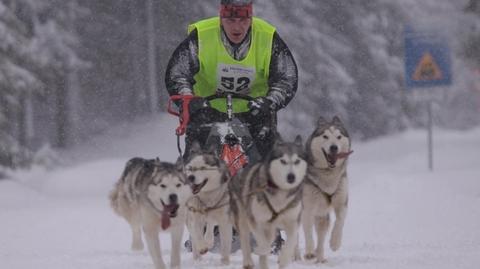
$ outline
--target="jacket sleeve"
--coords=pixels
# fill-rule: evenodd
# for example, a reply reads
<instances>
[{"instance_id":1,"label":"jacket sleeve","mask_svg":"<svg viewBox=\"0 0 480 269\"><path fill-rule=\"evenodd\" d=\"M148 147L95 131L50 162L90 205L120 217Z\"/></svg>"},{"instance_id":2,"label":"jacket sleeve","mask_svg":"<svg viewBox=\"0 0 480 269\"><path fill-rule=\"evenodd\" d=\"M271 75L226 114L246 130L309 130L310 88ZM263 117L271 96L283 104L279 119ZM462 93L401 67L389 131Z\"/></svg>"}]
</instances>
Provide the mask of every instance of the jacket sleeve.
<instances>
[{"instance_id":1,"label":"jacket sleeve","mask_svg":"<svg viewBox=\"0 0 480 269\"><path fill-rule=\"evenodd\" d=\"M184 94L193 94L194 76L199 70L198 47L198 37L197 30L193 30L188 36L176 49L172 55L166 68L165 81L166 87L169 95Z\"/></svg>"},{"instance_id":2,"label":"jacket sleeve","mask_svg":"<svg viewBox=\"0 0 480 269\"><path fill-rule=\"evenodd\" d=\"M293 98L297 90L298 84L298 71L296 63L291 52L285 43L276 32L274 34L272 48L272 53L269 72L270 73L268 81L269 89L267 96L267 98L275 104L277 110L286 106Z\"/></svg>"}]
</instances>

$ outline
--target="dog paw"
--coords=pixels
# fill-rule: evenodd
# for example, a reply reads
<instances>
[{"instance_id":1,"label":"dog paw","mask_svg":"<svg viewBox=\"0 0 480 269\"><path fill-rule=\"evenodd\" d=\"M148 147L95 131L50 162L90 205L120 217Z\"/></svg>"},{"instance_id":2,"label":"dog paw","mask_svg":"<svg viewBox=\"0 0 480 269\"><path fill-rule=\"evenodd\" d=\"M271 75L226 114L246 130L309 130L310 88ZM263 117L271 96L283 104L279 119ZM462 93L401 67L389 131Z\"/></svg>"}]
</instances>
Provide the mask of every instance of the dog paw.
<instances>
[{"instance_id":1,"label":"dog paw","mask_svg":"<svg viewBox=\"0 0 480 269\"><path fill-rule=\"evenodd\" d=\"M210 236L206 235L205 237L205 241L204 241L208 248L210 248L214 247L215 241L213 234L212 236Z\"/></svg>"},{"instance_id":2,"label":"dog paw","mask_svg":"<svg viewBox=\"0 0 480 269\"><path fill-rule=\"evenodd\" d=\"M278 264L280 269L281 268L285 268L293 261L290 259L294 257L289 257L289 255L286 255L283 253L279 255ZM268 268L267 266L266 268Z\"/></svg>"},{"instance_id":3,"label":"dog paw","mask_svg":"<svg viewBox=\"0 0 480 269\"><path fill-rule=\"evenodd\" d=\"M243 269L254 269L254 265L243 265Z\"/></svg>"},{"instance_id":4,"label":"dog paw","mask_svg":"<svg viewBox=\"0 0 480 269\"><path fill-rule=\"evenodd\" d=\"M323 264L327 263L327 259L325 258L321 258L317 259L316 263L320 263Z\"/></svg>"},{"instance_id":5,"label":"dog paw","mask_svg":"<svg viewBox=\"0 0 480 269\"><path fill-rule=\"evenodd\" d=\"M312 260L316 258L316 255L312 253L308 253L304 255L305 260Z\"/></svg>"},{"instance_id":6,"label":"dog paw","mask_svg":"<svg viewBox=\"0 0 480 269\"><path fill-rule=\"evenodd\" d=\"M131 246L132 251L142 251L144 248L143 242L139 241L141 242L133 242Z\"/></svg>"},{"instance_id":7,"label":"dog paw","mask_svg":"<svg viewBox=\"0 0 480 269\"><path fill-rule=\"evenodd\" d=\"M296 261L301 261L302 260L301 255L300 253L295 252L293 260Z\"/></svg>"},{"instance_id":8,"label":"dog paw","mask_svg":"<svg viewBox=\"0 0 480 269\"><path fill-rule=\"evenodd\" d=\"M221 259L221 264L224 266L226 266L230 264L230 260L229 257L225 257Z\"/></svg>"},{"instance_id":9,"label":"dog paw","mask_svg":"<svg viewBox=\"0 0 480 269\"><path fill-rule=\"evenodd\" d=\"M332 237L330 241L330 246L331 250L336 251L340 248L341 244L341 239L340 239L337 237Z\"/></svg>"},{"instance_id":10,"label":"dog paw","mask_svg":"<svg viewBox=\"0 0 480 269\"><path fill-rule=\"evenodd\" d=\"M208 252L208 248L204 248L199 250L200 255L203 255L207 253Z\"/></svg>"}]
</instances>

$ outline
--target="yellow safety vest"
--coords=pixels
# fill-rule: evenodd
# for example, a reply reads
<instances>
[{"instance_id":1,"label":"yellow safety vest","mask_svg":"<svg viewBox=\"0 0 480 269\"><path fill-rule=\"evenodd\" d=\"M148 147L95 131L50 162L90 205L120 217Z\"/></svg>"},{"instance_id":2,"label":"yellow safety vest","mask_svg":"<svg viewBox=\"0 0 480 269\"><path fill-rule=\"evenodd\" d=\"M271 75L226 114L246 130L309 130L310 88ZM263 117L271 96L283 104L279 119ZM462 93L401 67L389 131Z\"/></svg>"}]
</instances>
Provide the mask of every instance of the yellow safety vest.
<instances>
[{"instance_id":1,"label":"yellow safety vest","mask_svg":"<svg viewBox=\"0 0 480 269\"><path fill-rule=\"evenodd\" d=\"M195 82L193 89L195 95L204 97L214 95L218 89L222 91L228 91L236 93L248 95L253 97L264 96L268 93L268 85L269 69L272 51L273 36L275 29L273 26L261 19L254 17L252 22L251 39L250 47L246 57L242 60L238 61L231 57L227 51L221 39L220 26L220 21L219 17L215 17L200 21L189 26L188 33L197 28L199 49L198 55L200 64L199 72L194 76ZM243 100L233 100L233 107L234 113L244 112L248 111L247 102ZM211 101L211 106L221 112L226 112L226 106L224 98Z\"/></svg>"}]
</instances>

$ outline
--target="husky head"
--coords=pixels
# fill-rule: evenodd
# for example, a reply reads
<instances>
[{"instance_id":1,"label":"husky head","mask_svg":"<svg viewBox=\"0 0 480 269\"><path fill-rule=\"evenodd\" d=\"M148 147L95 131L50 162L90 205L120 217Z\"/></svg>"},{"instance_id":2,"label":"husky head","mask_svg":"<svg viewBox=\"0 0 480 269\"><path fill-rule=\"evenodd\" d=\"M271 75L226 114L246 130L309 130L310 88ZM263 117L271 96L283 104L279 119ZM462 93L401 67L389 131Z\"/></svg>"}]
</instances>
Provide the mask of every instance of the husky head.
<instances>
[{"instance_id":1,"label":"husky head","mask_svg":"<svg viewBox=\"0 0 480 269\"><path fill-rule=\"evenodd\" d=\"M271 182L267 184L272 184L283 190L289 190L295 188L301 184L307 172L307 164L303 148L301 136L297 136L294 142L284 142L281 137L278 136L271 152L267 157L268 163L268 173L269 173Z\"/></svg>"},{"instance_id":2,"label":"husky head","mask_svg":"<svg viewBox=\"0 0 480 269\"><path fill-rule=\"evenodd\" d=\"M147 198L152 204L158 210L172 218L176 217L180 206L184 204L190 196L190 193L186 184L186 180L181 168L179 165L165 162L161 162L158 160L145 162L145 169L150 176L143 188L146 194Z\"/></svg>"},{"instance_id":3,"label":"husky head","mask_svg":"<svg viewBox=\"0 0 480 269\"><path fill-rule=\"evenodd\" d=\"M343 124L336 115L331 122L326 121L322 116L318 119L316 128L307 141L307 152L309 161L317 167L322 168L334 168L344 163L346 159L351 152L350 149L351 145L349 136L347 131Z\"/></svg>"},{"instance_id":4,"label":"husky head","mask_svg":"<svg viewBox=\"0 0 480 269\"><path fill-rule=\"evenodd\" d=\"M189 157L185 164L185 168L187 179L187 183L191 186L192 192L196 196L200 191L205 192L215 190L228 181L229 175L227 167L224 161L220 159L216 150L213 146L207 150L203 150L198 142L195 141L191 147Z\"/></svg>"}]
</instances>

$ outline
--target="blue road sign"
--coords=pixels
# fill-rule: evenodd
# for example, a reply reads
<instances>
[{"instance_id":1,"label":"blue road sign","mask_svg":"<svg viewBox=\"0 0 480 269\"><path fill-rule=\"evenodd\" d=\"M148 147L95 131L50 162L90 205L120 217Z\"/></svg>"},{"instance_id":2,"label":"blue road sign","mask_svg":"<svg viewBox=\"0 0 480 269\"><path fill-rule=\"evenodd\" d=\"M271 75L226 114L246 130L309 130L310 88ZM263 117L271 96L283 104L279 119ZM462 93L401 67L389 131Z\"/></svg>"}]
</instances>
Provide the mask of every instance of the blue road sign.
<instances>
[{"instance_id":1,"label":"blue road sign","mask_svg":"<svg viewBox=\"0 0 480 269\"><path fill-rule=\"evenodd\" d=\"M452 81L452 77L450 56L450 52L446 40L435 34L427 32L416 32L410 27L405 27L405 75L406 85L408 88L421 87L429 87L447 85L451 85Z\"/></svg>"}]
</instances>

